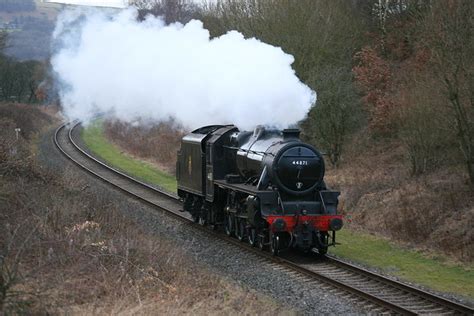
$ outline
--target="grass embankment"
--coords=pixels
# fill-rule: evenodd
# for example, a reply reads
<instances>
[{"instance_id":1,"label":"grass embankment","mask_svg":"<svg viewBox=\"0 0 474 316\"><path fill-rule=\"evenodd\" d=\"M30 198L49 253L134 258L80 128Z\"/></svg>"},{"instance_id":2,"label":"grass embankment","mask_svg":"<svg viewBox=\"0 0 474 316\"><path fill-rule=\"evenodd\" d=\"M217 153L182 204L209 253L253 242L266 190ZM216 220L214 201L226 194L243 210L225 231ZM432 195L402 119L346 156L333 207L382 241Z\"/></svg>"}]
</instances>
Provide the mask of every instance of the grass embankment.
<instances>
[{"instance_id":1,"label":"grass embankment","mask_svg":"<svg viewBox=\"0 0 474 316\"><path fill-rule=\"evenodd\" d=\"M368 266L372 266L408 281L417 283L439 291L455 293L474 298L474 267L452 264L441 258L431 258L419 252L405 249L387 240L359 232L343 229L338 235L339 246L330 249L330 253ZM103 134L102 125L96 122L85 129L83 135L85 142L93 152L115 166L133 176L138 177L150 183L162 186L171 191L176 192L176 181L173 177L142 162L132 158L122 153L119 148L109 143Z\"/></svg>"},{"instance_id":2,"label":"grass embankment","mask_svg":"<svg viewBox=\"0 0 474 316\"><path fill-rule=\"evenodd\" d=\"M464 266L448 262L444 257L429 256L423 253L406 249L387 240L367 234L346 229L338 232L338 241L342 244L330 249L330 253L368 266L375 267L387 273L401 278L405 280L423 285L438 291L455 293L472 298L474 298L474 268L472 265Z\"/></svg>"},{"instance_id":3,"label":"grass embankment","mask_svg":"<svg viewBox=\"0 0 474 316\"><path fill-rule=\"evenodd\" d=\"M106 139L103 131L103 127L100 121L98 121L91 124L83 130L82 137L85 143L92 152L106 161L111 165L123 171L132 176L151 184L160 186L170 192L176 192L177 186L175 177L155 168L149 164L135 159L122 152L118 147L111 143Z\"/></svg>"}]
</instances>

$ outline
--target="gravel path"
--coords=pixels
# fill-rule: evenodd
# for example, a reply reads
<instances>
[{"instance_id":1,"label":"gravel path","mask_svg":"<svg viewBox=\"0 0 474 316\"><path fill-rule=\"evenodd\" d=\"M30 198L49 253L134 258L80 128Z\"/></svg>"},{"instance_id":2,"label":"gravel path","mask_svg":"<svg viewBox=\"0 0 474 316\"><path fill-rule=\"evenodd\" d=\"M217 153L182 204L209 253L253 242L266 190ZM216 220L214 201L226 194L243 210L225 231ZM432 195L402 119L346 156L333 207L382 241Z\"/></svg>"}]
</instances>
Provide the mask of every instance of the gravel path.
<instances>
[{"instance_id":1,"label":"gravel path","mask_svg":"<svg viewBox=\"0 0 474 316\"><path fill-rule=\"evenodd\" d=\"M345 300L322 289L320 284L314 282L310 284L296 279L287 273L276 269L267 263L257 261L253 256L236 251L237 248L222 241L218 241L197 230L191 228L172 218L121 193L98 180L84 173L84 180L100 194L108 195L116 201L120 201L123 214L131 218L146 231L175 243L177 247L182 249L212 273L224 277L237 283L243 287L270 296L279 302L304 314L334 314L363 313L364 311ZM72 163L68 162L54 147L51 139L53 130L44 135L40 141L38 157L40 163L54 171L60 171L67 167L72 169Z\"/></svg>"}]
</instances>

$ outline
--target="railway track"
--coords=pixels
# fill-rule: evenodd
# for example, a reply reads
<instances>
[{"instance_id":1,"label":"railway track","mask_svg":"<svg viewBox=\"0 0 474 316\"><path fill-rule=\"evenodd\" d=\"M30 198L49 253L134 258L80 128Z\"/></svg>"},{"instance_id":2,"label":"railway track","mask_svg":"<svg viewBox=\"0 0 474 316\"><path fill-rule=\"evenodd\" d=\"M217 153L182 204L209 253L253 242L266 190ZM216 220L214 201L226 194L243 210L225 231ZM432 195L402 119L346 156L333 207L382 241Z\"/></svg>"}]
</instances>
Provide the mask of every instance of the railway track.
<instances>
[{"instance_id":1,"label":"railway track","mask_svg":"<svg viewBox=\"0 0 474 316\"><path fill-rule=\"evenodd\" d=\"M177 196L139 181L119 171L108 166L88 153L77 144L79 122L64 124L56 130L53 141L60 152L73 162L85 170L103 181L136 198L199 230L225 241L239 248L244 252L255 257L257 261L268 264L277 271L284 271L298 279L308 282L319 282L328 293L341 296L371 312L379 313L413 315L424 314L449 315L474 315L474 309L458 303L402 283L387 278L329 256L324 259L299 260L281 257L274 257L268 253L259 251L247 244L193 223L189 215L181 211L181 206Z\"/></svg>"}]
</instances>

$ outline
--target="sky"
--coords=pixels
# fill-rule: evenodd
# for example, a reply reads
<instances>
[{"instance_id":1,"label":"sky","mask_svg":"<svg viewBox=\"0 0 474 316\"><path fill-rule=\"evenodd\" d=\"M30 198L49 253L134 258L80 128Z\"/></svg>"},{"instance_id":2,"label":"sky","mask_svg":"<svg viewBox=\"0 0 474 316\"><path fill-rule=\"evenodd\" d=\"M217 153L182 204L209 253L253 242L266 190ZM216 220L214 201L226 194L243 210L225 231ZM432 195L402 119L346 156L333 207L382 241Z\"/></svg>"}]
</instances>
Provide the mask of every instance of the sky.
<instances>
[{"instance_id":1,"label":"sky","mask_svg":"<svg viewBox=\"0 0 474 316\"><path fill-rule=\"evenodd\" d=\"M102 7L106 7L123 8L127 7L130 0L43 0L44 2L61 3L75 5L93 6ZM207 2L210 0L195 0L195 2L202 3Z\"/></svg>"},{"instance_id":2,"label":"sky","mask_svg":"<svg viewBox=\"0 0 474 316\"><path fill-rule=\"evenodd\" d=\"M90 6L107 7L124 8L128 6L128 0L44 0L44 2L62 3L66 4L79 5Z\"/></svg>"}]
</instances>

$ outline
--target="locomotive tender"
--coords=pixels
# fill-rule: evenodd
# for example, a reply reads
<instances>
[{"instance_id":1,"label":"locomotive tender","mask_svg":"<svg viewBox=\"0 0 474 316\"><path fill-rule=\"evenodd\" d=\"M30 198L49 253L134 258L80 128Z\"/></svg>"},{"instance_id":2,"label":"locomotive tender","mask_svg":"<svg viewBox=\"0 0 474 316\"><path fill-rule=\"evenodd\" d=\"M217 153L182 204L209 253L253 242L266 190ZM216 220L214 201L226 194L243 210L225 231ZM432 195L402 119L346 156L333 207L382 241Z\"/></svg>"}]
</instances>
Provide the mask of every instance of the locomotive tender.
<instances>
[{"instance_id":1,"label":"locomotive tender","mask_svg":"<svg viewBox=\"0 0 474 316\"><path fill-rule=\"evenodd\" d=\"M328 246L335 245L335 232L342 227L342 216L337 214L337 208L339 192L328 190L323 180L325 168L322 156L314 147L301 141L298 129L273 130L259 126L253 132L243 131L232 125L213 125L200 128L183 137L177 159L178 196L183 200L183 210L190 213L195 222L214 227L223 226L227 235L234 235L241 241L247 240L253 246L258 246L262 249L269 245L273 254L277 256L281 249L293 247L308 251L316 248L322 255L327 252Z\"/></svg>"}]
</instances>

